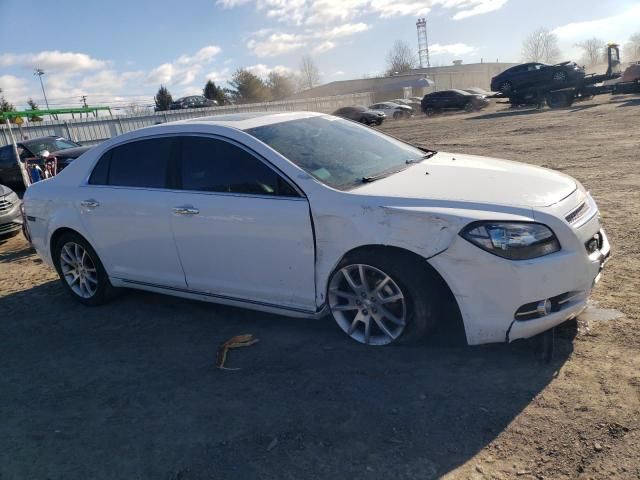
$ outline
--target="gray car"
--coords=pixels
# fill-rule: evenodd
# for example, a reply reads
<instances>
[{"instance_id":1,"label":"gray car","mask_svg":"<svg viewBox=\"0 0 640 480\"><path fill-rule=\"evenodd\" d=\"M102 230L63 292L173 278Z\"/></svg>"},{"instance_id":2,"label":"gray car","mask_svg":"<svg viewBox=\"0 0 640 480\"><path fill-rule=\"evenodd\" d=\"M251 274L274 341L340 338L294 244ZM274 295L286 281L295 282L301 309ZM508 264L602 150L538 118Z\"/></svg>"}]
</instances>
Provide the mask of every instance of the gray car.
<instances>
[{"instance_id":1,"label":"gray car","mask_svg":"<svg viewBox=\"0 0 640 480\"><path fill-rule=\"evenodd\" d=\"M369 106L369 109L377 112L384 113L387 118L399 119L402 118L409 118L414 114L414 110L410 107L406 105L400 105L396 103L390 102L382 102Z\"/></svg>"},{"instance_id":2,"label":"gray car","mask_svg":"<svg viewBox=\"0 0 640 480\"><path fill-rule=\"evenodd\" d=\"M17 194L7 187L3 185L0 185L0 241L7 239L16 235L21 231L23 223L22 215L20 208L21 202Z\"/></svg>"}]
</instances>

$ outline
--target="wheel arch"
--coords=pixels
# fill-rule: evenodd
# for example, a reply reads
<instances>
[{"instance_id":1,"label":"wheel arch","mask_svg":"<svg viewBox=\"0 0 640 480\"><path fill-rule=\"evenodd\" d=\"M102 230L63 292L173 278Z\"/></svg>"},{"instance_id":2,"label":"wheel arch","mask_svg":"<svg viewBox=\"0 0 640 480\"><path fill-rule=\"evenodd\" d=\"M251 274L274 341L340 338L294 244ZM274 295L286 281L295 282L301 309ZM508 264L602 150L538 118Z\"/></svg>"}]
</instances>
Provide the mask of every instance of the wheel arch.
<instances>
[{"instance_id":1,"label":"wheel arch","mask_svg":"<svg viewBox=\"0 0 640 480\"><path fill-rule=\"evenodd\" d=\"M344 259L356 253L367 253L373 255L391 255L404 257L420 268L424 269L433 280L437 290L438 294L442 296L444 302L438 302L441 309L438 314L451 320L451 324L456 330L456 334L460 333L460 328L464 333L464 327L460 308L456 299L448 284L439 272L430 264L426 258L410 250L400 247L390 245L372 244L356 246L342 255L335 264L325 280L324 291L325 298L328 299L328 289L332 277Z\"/></svg>"},{"instance_id":2,"label":"wheel arch","mask_svg":"<svg viewBox=\"0 0 640 480\"><path fill-rule=\"evenodd\" d=\"M88 238L81 233L76 230L72 228L66 227L58 227L51 235L49 242L49 250L51 253L52 258L55 263L55 259L53 259L53 254L55 246L58 241L64 234L68 233L72 233L77 235L84 239L95 251L95 248Z\"/></svg>"}]
</instances>

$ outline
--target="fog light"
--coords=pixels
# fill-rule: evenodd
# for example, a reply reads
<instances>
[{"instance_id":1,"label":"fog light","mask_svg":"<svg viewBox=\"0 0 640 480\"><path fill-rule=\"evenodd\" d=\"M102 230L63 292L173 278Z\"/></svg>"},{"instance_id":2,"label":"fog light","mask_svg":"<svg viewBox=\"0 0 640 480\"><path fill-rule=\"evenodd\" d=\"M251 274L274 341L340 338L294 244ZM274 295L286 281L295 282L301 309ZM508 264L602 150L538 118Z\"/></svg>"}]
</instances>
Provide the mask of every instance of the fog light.
<instances>
[{"instance_id":1,"label":"fog light","mask_svg":"<svg viewBox=\"0 0 640 480\"><path fill-rule=\"evenodd\" d=\"M539 302L536 309L539 316L544 316L548 315L551 311L552 305L551 301L548 299Z\"/></svg>"}]
</instances>

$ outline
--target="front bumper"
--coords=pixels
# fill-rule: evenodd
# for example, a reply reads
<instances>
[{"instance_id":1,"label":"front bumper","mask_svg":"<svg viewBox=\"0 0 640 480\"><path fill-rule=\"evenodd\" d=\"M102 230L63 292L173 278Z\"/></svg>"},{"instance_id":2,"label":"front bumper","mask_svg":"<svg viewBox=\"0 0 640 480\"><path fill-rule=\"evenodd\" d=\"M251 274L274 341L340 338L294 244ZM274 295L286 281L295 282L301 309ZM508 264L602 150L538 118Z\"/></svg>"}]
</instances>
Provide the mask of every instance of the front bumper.
<instances>
[{"instance_id":1,"label":"front bumper","mask_svg":"<svg viewBox=\"0 0 640 480\"><path fill-rule=\"evenodd\" d=\"M531 337L578 315L586 306L587 299L593 287L600 277L603 268L610 255L610 246L606 235L600 226L598 216L596 215L573 234L574 243L560 241L564 249L556 253L535 259L522 261L513 261L502 259L483 251L460 237L456 238L448 250L430 259L430 263L442 276L452 290L462 314L467 340L470 345L498 342L511 342L518 339ZM516 313L524 305L549 299L568 298L561 306L540 317L527 319L516 319ZM588 253L584 243L597 233L601 234L602 241L598 250Z\"/></svg>"},{"instance_id":2,"label":"front bumper","mask_svg":"<svg viewBox=\"0 0 640 480\"><path fill-rule=\"evenodd\" d=\"M8 238L15 235L22 230L23 221L21 212L20 211L20 203L16 202L9 208L5 210L0 210L0 239Z\"/></svg>"}]
</instances>

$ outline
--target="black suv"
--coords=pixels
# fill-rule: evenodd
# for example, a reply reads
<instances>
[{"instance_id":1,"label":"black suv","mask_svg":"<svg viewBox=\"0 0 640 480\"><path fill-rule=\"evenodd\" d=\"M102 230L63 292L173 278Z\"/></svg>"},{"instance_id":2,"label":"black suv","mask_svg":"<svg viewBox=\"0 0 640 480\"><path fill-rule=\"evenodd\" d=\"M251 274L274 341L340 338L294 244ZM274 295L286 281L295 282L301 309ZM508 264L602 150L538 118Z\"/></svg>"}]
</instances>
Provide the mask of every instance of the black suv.
<instances>
[{"instance_id":1,"label":"black suv","mask_svg":"<svg viewBox=\"0 0 640 480\"><path fill-rule=\"evenodd\" d=\"M446 110L463 110L469 112L482 109L489 105L489 100L483 95L466 92L462 90L452 89L430 93L424 96L421 102L422 111L428 116Z\"/></svg>"},{"instance_id":2,"label":"black suv","mask_svg":"<svg viewBox=\"0 0 640 480\"><path fill-rule=\"evenodd\" d=\"M512 67L492 78L491 83L491 91L500 92L507 95L516 90L527 88L547 85L553 83L561 84L567 82L583 79L585 75L584 68L580 67L575 62L564 62L560 64L552 65L540 63L526 63Z\"/></svg>"},{"instance_id":3,"label":"black suv","mask_svg":"<svg viewBox=\"0 0 640 480\"><path fill-rule=\"evenodd\" d=\"M202 108L215 106L217 103L202 96L195 96L189 96L180 98L172 102L170 108L172 110L183 109Z\"/></svg>"},{"instance_id":4,"label":"black suv","mask_svg":"<svg viewBox=\"0 0 640 480\"><path fill-rule=\"evenodd\" d=\"M37 157L39 153L45 150L52 154L69 149L73 149L78 156L90 147L83 147L76 143L60 137L52 136L47 136L22 141L17 143L18 151L21 161L30 158ZM16 161L13 145L0 147L0 184L10 185L14 186L18 185L23 186L23 181L20 170ZM65 157L66 161L72 160L68 157ZM64 168L66 164L58 166Z\"/></svg>"}]
</instances>

